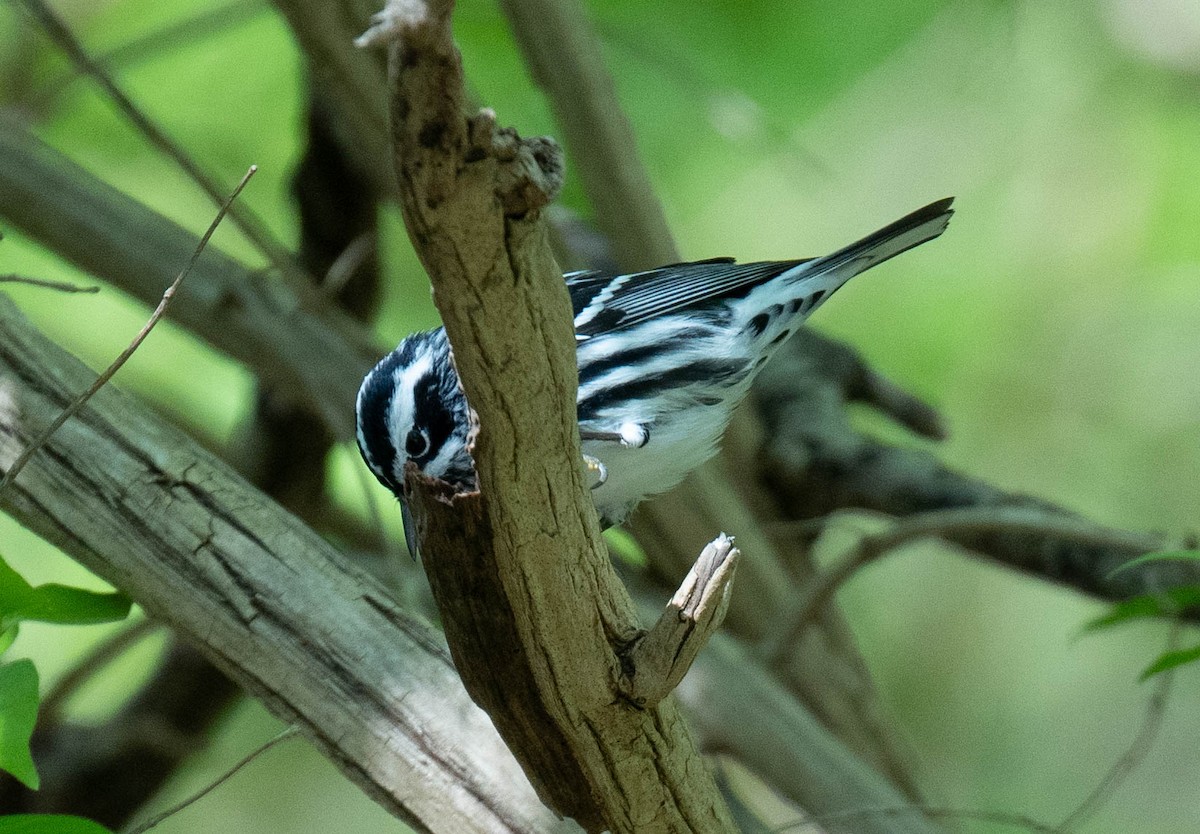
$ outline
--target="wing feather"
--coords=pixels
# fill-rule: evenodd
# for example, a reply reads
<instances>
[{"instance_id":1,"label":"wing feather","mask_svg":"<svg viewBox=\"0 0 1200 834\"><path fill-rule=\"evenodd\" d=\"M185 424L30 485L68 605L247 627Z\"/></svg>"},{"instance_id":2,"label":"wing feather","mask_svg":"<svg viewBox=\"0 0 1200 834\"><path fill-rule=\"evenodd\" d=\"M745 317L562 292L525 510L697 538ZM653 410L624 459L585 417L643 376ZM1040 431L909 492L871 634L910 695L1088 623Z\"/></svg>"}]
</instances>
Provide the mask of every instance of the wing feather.
<instances>
[{"instance_id":1,"label":"wing feather","mask_svg":"<svg viewBox=\"0 0 1200 834\"><path fill-rule=\"evenodd\" d=\"M592 273L568 279L572 296L577 337L587 338L716 300L738 295L787 271L805 261L762 262L738 264L729 259L716 259L708 261L671 265L635 274L615 276Z\"/></svg>"},{"instance_id":2,"label":"wing feather","mask_svg":"<svg viewBox=\"0 0 1200 834\"><path fill-rule=\"evenodd\" d=\"M823 258L737 264L730 257L668 265L648 271L624 275L614 275L593 270L571 273L566 276L573 304L577 339L584 340L654 318L696 308L720 300L741 297L754 288L792 270L794 274L787 279L789 283L839 270L841 283L858 273L941 234L953 213L951 206L954 198L947 198L930 204Z\"/></svg>"}]
</instances>

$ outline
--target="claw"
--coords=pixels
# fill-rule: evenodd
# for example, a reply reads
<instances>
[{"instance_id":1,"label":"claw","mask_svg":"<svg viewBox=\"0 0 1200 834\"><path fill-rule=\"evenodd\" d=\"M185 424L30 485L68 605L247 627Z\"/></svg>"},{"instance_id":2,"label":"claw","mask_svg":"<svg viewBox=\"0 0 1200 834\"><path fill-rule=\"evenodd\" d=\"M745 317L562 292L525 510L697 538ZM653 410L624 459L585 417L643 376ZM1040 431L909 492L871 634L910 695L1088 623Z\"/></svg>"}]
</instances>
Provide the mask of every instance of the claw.
<instances>
[{"instance_id":1,"label":"claw","mask_svg":"<svg viewBox=\"0 0 1200 834\"><path fill-rule=\"evenodd\" d=\"M590 455L584 454L583 457L587 470L596 475L597 479L596 483L592 484L590 488L594 490L602 486L606 483L608 476L608 471L606 466L598 459Z\"/></svg>"}]
</instances>

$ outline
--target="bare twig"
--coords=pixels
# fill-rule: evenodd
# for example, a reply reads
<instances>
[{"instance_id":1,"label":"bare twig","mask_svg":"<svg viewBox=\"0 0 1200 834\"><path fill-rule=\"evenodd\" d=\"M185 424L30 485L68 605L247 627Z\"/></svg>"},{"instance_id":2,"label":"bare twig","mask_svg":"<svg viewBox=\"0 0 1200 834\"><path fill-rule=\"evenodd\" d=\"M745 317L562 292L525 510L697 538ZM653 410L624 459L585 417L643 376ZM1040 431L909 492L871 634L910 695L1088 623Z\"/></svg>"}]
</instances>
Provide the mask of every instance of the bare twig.
<instances>
[{"instance_id":1,"label":"bare twig","mask_svg":"<svg viewBox=\"0 0 1200 834\"><path fill-rule=\"evenodd\" d=\"M246 766L277 745L285 741L299 736L299 728L295 725L291 725L249 753L209 784L197 792L146 821L126 828L122 834L142 834L189 807L226 782Z\"/></svg>"},{"instance_id":2,"label":"bare twig","mask_svg":"<svg viewBox=\"0 0 1200 834\"><path fill-rule=\"evenodd\" d=\"M218 205L228 212L231 219L263 255L287 276L294 276L296 272L294 261L285 246L273 237L263 222L248 207L231 207L224 202L224 195L219 183L199 166L191 157L136 105L106 69L91 57L60 16L43 0L21 0L51 39L70 59L82 73L92 78L133 125L152 145L171 159Z\"/></svg>"},{"instance_id":3,"label":"bare twig","mask_svg":"<svg viewBox=\"0 0 1200 834\"><path fill-rule=\"evenodd\" d=\"M935 807L915 804L906 806L857 809L852 811L840 812L802 819L776 829L776 834L789 834L804 826L816 825L820 831L827 824L876 818L880 819L897 818L913 815L920 815L930 818L937 819L987 822L1011 828L1017 828L1041 834L1058 834L1058 828L1041 822L1029 816L1021 814Z\"/></svg>"},{"instance_id":4,"label":"bare twig","mask_svg":"<svg viewBox=\"0 0 1200 834\"><path fill-rule=\"evenodd\" d=\"M153 59L213 38L239 26L268 15L269 7L260 0L231 0L223 5L198 10L195 14L170 21L160 28L126 41L108 51L95 56L96 63L107 68L126 69L141 65Z\"/></svg>"},{"instance_id":5,"label":"bare twig","mask_svg":"<svg viewBox=\"0 0 1200 834\"><path fill-rule=\"evenodd\" d=\"M100 291L100 286L81 286L65 282L28 277L11 274L0 275L0 283L19 283L46 288L68 293L83 293L94 294Z\"/></svg>"},{"instance_id":6,"label":"bare twig","mask_svg":"<svg viewBox=\"0 0 1200 834\"><path fill-rule=\"evenodd\" d=\"M171 303L170 318L251 369L259 380L323 417L338 438L353 438L353 402L359 383L377 357L377 350L365 329L329 303L311 306L287 286L249 268L212 245L194 267L183 292ZM104 182L39 139L10 114L0 114L0 216L84 271L127 293L153 308L160 300L163 291L195 249L199 237Z\"/></svg>"},{"instance_id":7,"label":"bare twig","mask_svg":"<svg viewBox=\"0 0 1200 834\"><path fill-rule=\"evenodd\" d=\"M63 675L41 700L39 708L39 722L44 725L53 724L59 720L59 715L66 701L83 685L117 658L159 627L159 623L149 619L143 619L121 629L95 647L78 663Z\"/></svg>"},{"instance_id":8,"label":"bare twig","mask_svg":"<svg viewBox=\"0 0 1200 834\"><path fill-rule=\"evenodd\" d=\"M257 170L257 166L252 165L234 190L225 200L199 242L190 259L170 286L166 289L158 306L127 348L104 370L88 388L63 410L44 432L35 439L16 459L0 481L0 495L9 486L33 456L63 424L78 412L98 390L106 384L134 353L165 314L173 297L201 254L234 201Z\"/></svg>"},{"instance_id":9,"label":"bare twig","mask_svg":"<svg viewBox=\"0 0 1200 834\"><path fill-rule=\"evenodd\" d=\"M539 802L485 715L470 702L445 653L443 640L424 619L408 614L384 588L297 519L249 485L192 440L110 385L94 396L84 418L70 422L0 498L0 509L130 595L151 615L191 641L286 724L298 723L314 745L372 798L416 829L494 834L559 831L564 829ZM37 332L6 299L0 298L0 375L8 408L0 409L0 437L16 438L23 427L47 425L60 412L65 393L85 388L95 374Z\"/></svg>"},{"instance_id":10,"label":"bare twig","mask_svg":"<svg viewBox=\"0 0 1200 834\"><path fill-rule=\"evenodd\" d=\"M953 539L957 537L998 531L1050 535L1094 544L1126 546L1140 540L1122 532L1105 529L1089 523L1035 509L994 507L942 510L915 515L899 521L892 529L877 535L863 537L846 557L815 580L812 588L792 609L782 614L780 627L763 645L764 656L775 663L800 636L801 632L815 621L842 585L861 569L904 545L920 539L935 537ZM802 529L808 530L808 522L802 522Z\"/></svg>"},{"instance_id":11,"label":"bare twig","mask_svg":"<svg viewBox=\"0 0 1200 834\"><path fill-rule=\"evenodd\" d=\"M1161 730L1176 670L1170 669L1161 674L1147 705L1140 725L1130 745L1112 765L1093 790L1056 828L1057 834L1067 834L1078 830L1092 820L1119 787L1136 769L1148 755ZM1173 623L1168 637L1166 650L1171 651L1177 646L1182 629L1180 623Z\"/></svg>"}]
</instances>

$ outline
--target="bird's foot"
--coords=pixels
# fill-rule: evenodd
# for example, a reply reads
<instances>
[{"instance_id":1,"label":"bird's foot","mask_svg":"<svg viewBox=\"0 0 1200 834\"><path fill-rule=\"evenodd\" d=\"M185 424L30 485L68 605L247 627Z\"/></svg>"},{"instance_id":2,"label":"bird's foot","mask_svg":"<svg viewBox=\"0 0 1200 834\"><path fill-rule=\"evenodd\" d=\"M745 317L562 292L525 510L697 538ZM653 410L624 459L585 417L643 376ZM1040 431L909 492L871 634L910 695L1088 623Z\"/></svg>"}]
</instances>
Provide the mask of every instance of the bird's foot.
<instances>
[{"instance_id":1,"label":"bird's foot","mask_svg":"<svg viewBox=\"0 0 1200 834\"><path fill-rule=\"evenodd\" d=\"M597 458L590 455L584 454L583 459L587 470L595 475L597 480L591 485L590 489L596 489L602 486L606 483L608 476L608 471L606 466Z\"/></svg>"}]
</instances>

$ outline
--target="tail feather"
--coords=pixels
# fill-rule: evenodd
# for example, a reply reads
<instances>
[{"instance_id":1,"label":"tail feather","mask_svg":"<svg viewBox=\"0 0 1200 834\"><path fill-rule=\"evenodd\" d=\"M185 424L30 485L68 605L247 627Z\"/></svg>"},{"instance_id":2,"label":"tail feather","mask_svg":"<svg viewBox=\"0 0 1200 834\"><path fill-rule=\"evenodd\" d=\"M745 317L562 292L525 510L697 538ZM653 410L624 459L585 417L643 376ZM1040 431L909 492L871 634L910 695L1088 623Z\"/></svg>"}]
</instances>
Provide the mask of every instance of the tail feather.
<instances>
[{"instance_id":1,"label":"tail feather","mask_svg":"<svg viewBox=\"0 0 1200 834\"><path fill-rule=\"evenodd\" d=\"M939 236L946 228L954 212L951 207L954 197L948 197L930 204L829 255L811 261L805 265L804 273L811 275L838 270L857 261L862 263L847 271L843 280L875 266L912 248Z\"/></svg>"},{"instance_id":2,"label":"tail feather","mask_svg":"<svg viewBox=\"0 0 1200 834\"><path fill-rule=\"evenodd\" d=\"M953 212L951 205L954 198L946 198L930 204L827 256L799 262L773 280L761 284L736 306L745 323L743 329L751 335L764 352L761 362L805 319L854 276L912 248L939 236L946 229Z\"/></svg>"}]
</instances>

